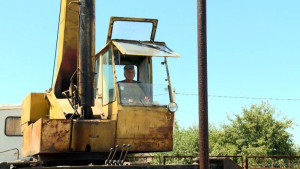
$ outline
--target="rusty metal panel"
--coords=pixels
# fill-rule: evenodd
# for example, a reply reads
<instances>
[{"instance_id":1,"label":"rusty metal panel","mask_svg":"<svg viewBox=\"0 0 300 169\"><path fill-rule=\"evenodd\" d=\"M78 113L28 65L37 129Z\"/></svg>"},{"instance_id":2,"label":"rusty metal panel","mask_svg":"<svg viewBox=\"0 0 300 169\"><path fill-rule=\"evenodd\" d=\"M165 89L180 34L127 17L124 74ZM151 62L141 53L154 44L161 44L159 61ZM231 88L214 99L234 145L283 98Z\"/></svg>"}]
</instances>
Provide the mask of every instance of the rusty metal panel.
<instances>
[{"instance_id":1,"label":"rusty metal panel","mask_svg":"<svg viewBox=\"0 0 300 169\"><path fill-rule=\"evenodd\" d=\"M41 131L36 130L38 131L36 132L41 132L41 145L40 152L44 153L57 152L67 152L69 151L69 147L71 135L71 125L72 121L71 120L63 119L42 119L41 127Z\"/></svg>"},{"instance_id":2,"label":"rusty metal panel","mask_svg":"<svg viewBox=\"0 0 300 169\"><path fill-rule=\"evenodd\" d=\"M118 113L117 132L116 144L120 145L125 144L132 144L130 151L148 152L153 151L171 151L173 147L173 132L174 114L168 112L166 108L160 107L151 107L147 108L143 107L123 107L123 110Z\"/></svg>"},{"instance_id":3,"label":"rusty metal panel","mask_svg":"<svg viewBox=\"0 0 300 169\"><path fill-rule=\"evenodd\" d=\"M41 130L40 126L41 126L42 119L39 120L33 124L32 124L25 128L23 135L23 140L22 153L23 157L30 156L31 156L38 153L40 149L41 135Z\"/></svg>"},{"instance_id":4,"label":"rusty metal panel","mask_svg":"<svg viewBox=\"0 0 300 169\"><path fill-rule=\"evenodd\" d=\"M69 150L70 139L71 133L71 120L59 119L54 120L52 119L39 119L38 121L33 124L29 125L24 131L23 138L23 143L22 152L23 156L31 156L36 154L45 153L53 153L68 152Z\"/></svg>"},{"instance_id":5,"label":"rusty metal panel","mask_svg":"<svg viewBox=\"0 0 300 169\"><path fill-rule=\"evenodd\" d=\"M31 140L32 126L34 125L28 125L30 126L26 127L23 133L22 151L22 156L25 157L29 156L31 154L30 149L31 151L30 146Z\"/></svg>"},{"instance_id":6,"label":"rusty metal panel","mask_svg":"<svg viewBox=\"0 0 300 169\"><path fill-rule=\"evenodd\" d=\"M32 154L36 154L40 151L41 141L41 129L42 119L40 119L32 125L31 137L30 148L30 153Z\"/></svg>"},{"instance_id":7,"label":"rusty metal panel","mask_svg":"<svg viewBox=\"0 0 300 169\"><path fill-rule=\"evenodd\" d=\"M78 151L99 152L109 152L110 148L115 146L114 145L115 141L115 137L116 121L114 120L73 120L72 137L71 150L74 151Z\"/></svg>"}]
</instances>

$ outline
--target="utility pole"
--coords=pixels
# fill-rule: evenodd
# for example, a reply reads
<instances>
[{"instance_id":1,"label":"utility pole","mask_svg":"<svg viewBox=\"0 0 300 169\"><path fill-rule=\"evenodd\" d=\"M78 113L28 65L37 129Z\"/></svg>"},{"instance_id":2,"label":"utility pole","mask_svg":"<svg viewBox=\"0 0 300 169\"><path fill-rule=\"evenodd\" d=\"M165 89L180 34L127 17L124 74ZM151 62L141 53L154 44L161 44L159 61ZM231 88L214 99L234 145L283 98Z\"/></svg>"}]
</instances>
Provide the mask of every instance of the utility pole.
<instances>
[{"instance_id":1,"label":"utility pole","mask_svg":"<svg viewBox=\"0 0 300 169\"><path fill-rule=\"evenodd\" d=\"M200 169L209 169L209 158L208 131L208 103L207 80L207 41L206 18L206 0L197 0L197 23L198 45L198 83L199 105L199 164Z\"/></svg>"}]
</instances>

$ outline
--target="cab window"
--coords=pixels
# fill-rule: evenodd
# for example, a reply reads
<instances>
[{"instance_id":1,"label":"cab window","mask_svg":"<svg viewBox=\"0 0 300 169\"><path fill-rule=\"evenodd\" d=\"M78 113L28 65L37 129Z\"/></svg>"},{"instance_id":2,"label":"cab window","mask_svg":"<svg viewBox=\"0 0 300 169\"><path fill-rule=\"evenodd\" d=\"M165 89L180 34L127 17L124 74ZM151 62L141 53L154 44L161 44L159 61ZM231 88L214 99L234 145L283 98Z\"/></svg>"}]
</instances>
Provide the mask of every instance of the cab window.
<instances>
[{"instance_id":1,"label":"cab window","mask_svg":"<svg viewBox=\"0 0 300 169\"><path fill-rule=\"evenodd\" d=\"M120 102L123 105L134 105L147 106L151 106L152 96L152 87L150 69L151 71L150 64L150 58L146 56L125 56L121 55L121 56L117 55L120 53L116 53L115 55L116 73L118 85ZM127 83L125 82L125 78L124 76L125 72L124 67L127 65L132 65L134 69L135 74L134 79L134 83Z\"/></svg>"},{"instance_id":2,"label":"cab window","mask_svg":"<svg viewBox=\"0 0 300 169\"><path fill-rule=\"evenodd\" d=\"M124 73L124 67L127 65L116 65L115 67L116 71L117 81L118 83L124 81L125 79L125 74L124 76L125 71ZM136 65L132 65L134 66L135 74L136 74L133 80L135 81L139 81L137 77L138 77L137 74L138 70L137 72L137 67Z\"/></svg>"},{"instance_id":3,"label":"cab window","mask_svg":"<svg viewBox=\"0 0 300 169\"><path fill-rule=\"evenodd\" d=\"M113 69L111 51L109 50L105 52L102 57L102 63L103 67L102 69L103 75L102 79L103 91L103 105L109 104L115 100L114 82L113 73Z\"/></svg>"},{"instance_id":4,"label":"cab window","mask_svg":"<svg viewBox=\"0 0 300 169\"><path fill-rule=\"evenodd\" d=\"M21 129L20 120L22 119L19 117L7 117L5 120L5 135L10 136L22 136Z\"/></svg>"}]
</instances>

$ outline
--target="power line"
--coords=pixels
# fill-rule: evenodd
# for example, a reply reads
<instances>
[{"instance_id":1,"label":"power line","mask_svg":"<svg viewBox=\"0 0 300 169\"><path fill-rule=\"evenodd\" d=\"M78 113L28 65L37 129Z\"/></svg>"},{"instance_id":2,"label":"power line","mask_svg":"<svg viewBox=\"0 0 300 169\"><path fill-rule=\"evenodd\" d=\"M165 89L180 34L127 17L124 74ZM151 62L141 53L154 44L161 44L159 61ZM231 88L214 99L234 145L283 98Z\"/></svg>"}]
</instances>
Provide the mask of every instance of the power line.
<instances>
[{"instance_id":1,"label":"power line","mask_svg":"<svg viewBox=\"0 0 300 169\"><path fill-rule=\"evenodd\" d=\"M274 98L260 97L256 97L240 96L234 96L218 95L208 95L208 97L221 98L236 99L244 99L259 100L274 100L289 101L300 101L300 99L294 98ZM175 93L178 95L183 95L198 96L198 94L186 93Z\"/></svg>"}]
</instances>

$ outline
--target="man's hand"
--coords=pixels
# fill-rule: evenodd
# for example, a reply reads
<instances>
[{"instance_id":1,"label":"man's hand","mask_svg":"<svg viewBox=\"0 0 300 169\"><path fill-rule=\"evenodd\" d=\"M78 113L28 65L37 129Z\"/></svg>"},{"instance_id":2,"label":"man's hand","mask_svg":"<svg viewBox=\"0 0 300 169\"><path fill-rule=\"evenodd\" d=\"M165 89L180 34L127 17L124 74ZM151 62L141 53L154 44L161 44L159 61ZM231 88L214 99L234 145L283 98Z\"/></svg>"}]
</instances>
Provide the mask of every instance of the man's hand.
<instances>
[{"instance_id":1,"label":"man's hand","mask_svg":"<svg viewBox=\"0 0 300 169\"><path fill-rule=\"evenodd\" d=\"M146 103L149 103L150 101L150 97L149 96L145 96L144 99Z\"/></svg>"}]
</instances>

